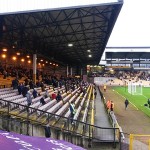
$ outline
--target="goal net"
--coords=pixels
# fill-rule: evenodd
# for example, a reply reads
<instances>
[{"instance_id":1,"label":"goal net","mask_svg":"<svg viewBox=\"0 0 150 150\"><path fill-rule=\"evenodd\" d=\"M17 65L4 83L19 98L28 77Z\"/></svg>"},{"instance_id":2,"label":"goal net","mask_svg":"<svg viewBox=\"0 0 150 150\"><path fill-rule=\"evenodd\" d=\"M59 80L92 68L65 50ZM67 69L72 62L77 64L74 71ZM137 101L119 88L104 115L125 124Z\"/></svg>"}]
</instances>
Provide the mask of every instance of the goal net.
<instances>
[{"instance_id":1,"label":"goal net","mask_svg":"<svg viewBox=\"0 0 150 150\"><path fill-rule=\"evenodd\" d=\"M133 95L142 95L142 83L140 83L129 81L128 84L128 92Z\"/></svg>"}]
</instances>

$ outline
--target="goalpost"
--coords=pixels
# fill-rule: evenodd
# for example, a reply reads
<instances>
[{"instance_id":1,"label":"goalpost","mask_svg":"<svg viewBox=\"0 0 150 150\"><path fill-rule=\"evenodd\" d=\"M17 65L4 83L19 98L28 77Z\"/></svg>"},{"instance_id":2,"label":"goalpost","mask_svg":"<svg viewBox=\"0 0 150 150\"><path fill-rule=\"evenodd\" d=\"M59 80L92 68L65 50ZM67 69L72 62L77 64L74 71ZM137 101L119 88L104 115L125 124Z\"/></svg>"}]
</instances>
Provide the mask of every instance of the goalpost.
<instances>
[{"instance_id":1,"label":"goalpost","mask_svg":"<svg viewBox=\"0 0 150 150\"><path fill-rule=\"evenodd\" d=\"M128 92L133 95L142 95L142 83L137 82L139 83L131 81L130 81L128 83Z\"/></svg>"}]
</instances>

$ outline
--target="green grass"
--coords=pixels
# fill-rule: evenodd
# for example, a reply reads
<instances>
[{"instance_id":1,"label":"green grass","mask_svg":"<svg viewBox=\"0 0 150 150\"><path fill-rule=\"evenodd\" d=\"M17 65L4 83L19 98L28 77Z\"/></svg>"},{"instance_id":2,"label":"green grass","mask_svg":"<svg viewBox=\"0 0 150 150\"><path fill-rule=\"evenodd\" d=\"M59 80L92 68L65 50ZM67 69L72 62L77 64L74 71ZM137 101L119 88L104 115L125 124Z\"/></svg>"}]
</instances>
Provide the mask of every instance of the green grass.
<instances>
[{"instance_id":1,"label":"green grass","mask_svg":"<svg viewBox=\"0 0 150 150\"><path fill-rule=\"evenodd\" d=\"M114 87L113 89L123 96L125 97L134 105L140 110L150 117L150 108L144 106L145 103L146 105L148 98L150 98L150 88L148 87L143 87L143 94L141 95L132 95L128 93L128 88L126 87L127 88L123 87Z\"/></svg>"}]
</instances>

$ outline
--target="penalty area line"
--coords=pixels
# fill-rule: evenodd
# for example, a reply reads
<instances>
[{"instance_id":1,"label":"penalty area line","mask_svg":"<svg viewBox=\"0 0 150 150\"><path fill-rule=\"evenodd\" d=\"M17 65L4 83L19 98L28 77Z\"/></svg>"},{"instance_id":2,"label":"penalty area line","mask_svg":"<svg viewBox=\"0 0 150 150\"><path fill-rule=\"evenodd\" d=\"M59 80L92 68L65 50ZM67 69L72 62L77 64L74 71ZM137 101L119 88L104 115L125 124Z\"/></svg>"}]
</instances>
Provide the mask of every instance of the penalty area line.
<instances>
[{"instance_id":1,"label":"penalty area line","mask_svg":"<svg viewBox=\"0 0 150 150\"><path fill-rule=\"evenodd\" d=\"M125 99L127 98L125 97L115 90L114 91ZM131 104L132 105L136 108L137 111L139 109L129 100L128 100Z\"/></svg>"}]
</instances>

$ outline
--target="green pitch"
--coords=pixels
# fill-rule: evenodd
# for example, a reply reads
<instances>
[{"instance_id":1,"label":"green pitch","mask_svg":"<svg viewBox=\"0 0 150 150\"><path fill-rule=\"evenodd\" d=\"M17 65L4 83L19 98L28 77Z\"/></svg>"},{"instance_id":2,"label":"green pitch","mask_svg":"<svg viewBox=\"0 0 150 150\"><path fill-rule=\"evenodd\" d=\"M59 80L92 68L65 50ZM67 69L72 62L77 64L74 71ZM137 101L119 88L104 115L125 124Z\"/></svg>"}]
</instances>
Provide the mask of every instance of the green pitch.
<instances>
[{"instance_id":1,"label":"green pitch","mask_svg":"<svg viewBox=\"0 0 150 150\"><path fill-rule=\"evenodd\" d=\"M132 95L129 93L128 92L128 87L113 87L113 89L123 96L127 98L130 102L131 103L140 110L150 117L150 108L149 108L143 105L146 104L147 104L148 97L149 99L150 97L150 87L143 87L143 94L141 95Z\"/></svg>"}]
</instances>

